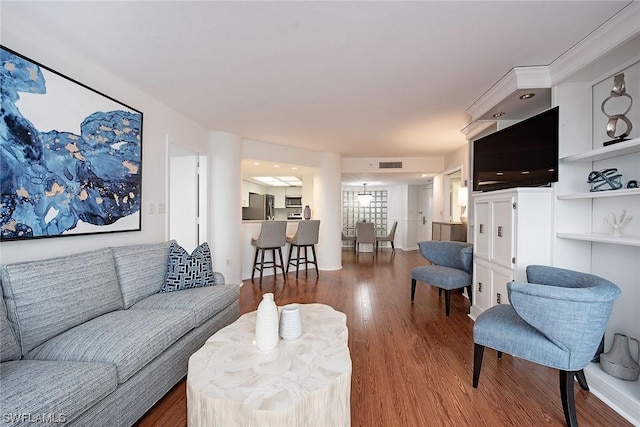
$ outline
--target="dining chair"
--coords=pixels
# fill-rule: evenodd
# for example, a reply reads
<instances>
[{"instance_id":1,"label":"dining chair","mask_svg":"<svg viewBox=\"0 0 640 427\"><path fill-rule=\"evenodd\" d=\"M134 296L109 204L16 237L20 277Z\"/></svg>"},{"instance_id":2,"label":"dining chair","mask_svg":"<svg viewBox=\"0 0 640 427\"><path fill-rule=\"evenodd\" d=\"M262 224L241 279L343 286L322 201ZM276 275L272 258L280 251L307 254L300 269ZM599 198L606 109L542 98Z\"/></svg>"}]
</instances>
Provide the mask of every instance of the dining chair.
<instances>
[{"instance_id":1,"label":"dining chair","mask_svg":"<svg viewBox=\"0 0 640 427\"><path fill-rule=\"evenodd\" d=\"M359 251L359 245L362 243L367 243L375 246L376 237L375 239L375 227L374 223L370 222L358 222L356 225L356 239L355 241L356 251Z\"/></svg>"},{"instance_id":2,"label":"dining chair","mask_svg":"<svg viewBox=\"0 0 640 427\"><path fill-rule=\"evenodd\" d=\"M391 242L392 252L395 253L394 241L396 230L398 223L399 222L395 221L392 226L391 231L386 235L380 236L376 236L376 253L378 250L379 242Z\"/></svg>"},{"instance_id":3,"label":"dining chair","mask_svg":"<svg viewBox=\"0 0 640 427\"><path fill-rule=\"evenodd\" d=\"M304 264L306 269L310 263L315 266L316 274L319 276L315 246L318 243L320 220L307 220L298 222L298 227L294 235L285 239L290 245L286 271L288 274L290 265L296 266L296 278L298 278L299 268L300 264ZM313 258L309 259L307 249L311 248ZM296 257L292 259L293 248L296 248ZM304 249L302 258L300 255L300 248Z\"/></svg>"},{"instance_id":4,"label":"dining chair","mask_svg":"<svg viewBox=\"0 0 640 427\"><path fill-rule=\"evenodd\" d=\"M251 244L256 247L252 273L251 278L253 281L256 269L260 272L260 284L262 284L263 272L265 268L274 268L274 277L277 276L277 268L281 269L285 282L286 276L281 248L286 245L286 231L287 221L273 221L271 220L262 222L261 230L259 236L252 238ZM272 261L265 261L265 251L271 251L272 257ZM277 250L280 260L279 264L277 263L276 254ZM259 254L261 254L260 260L258 261Z\"/></svg>"},{"instance_id":5,"label":"dining chair","mask_svg":"<svg viewBox=\"0 0 640 427\"><path fill-rule=\"evenodd\" d=\"M449 318L450 310L451 290L456 289L467 288L470 304L472 300L473 249L473 245L465 242L433 241L417 242L421 255L431 263L431 265L419 266L411 269L411 303L414 299L417 281L431 285L439 288L439 296L444 288L445 291L445 314Z\"/></svg>"},{"instance_id":6,"label":"dining chair","mask_svg":"<svg viewBox=\"0 0 640 427\"><path fill-rule=\"evenodd\" d=\"M355 246L356 236L355 235L345 234L343 230L341 233L341 240L344 242L354 242L354 249L355 251Z\"/></svg>"},{"instance_id":7,"label":"dining chair","mask_svg":"<svg viewBox=\"0 0 640 427\"><path fill-rule=\"evenodd\" d=\"M473 388L478 386L484 348L489 347L497 350L499 359L504 352L528 361L559 370L560 395L567 427L577 426L574 392L574 376L583 390L589 391L583 370L594 357L602 339L615 300L622 292L616 285L598 276L554 267L531 265L526 268L527 283L509 282L507 288L510 304L502 304L491 307L478 316L473 327L474 351L473 376ZM540 420L540 425L549 420Z\"/></svg>"}]
</instances>

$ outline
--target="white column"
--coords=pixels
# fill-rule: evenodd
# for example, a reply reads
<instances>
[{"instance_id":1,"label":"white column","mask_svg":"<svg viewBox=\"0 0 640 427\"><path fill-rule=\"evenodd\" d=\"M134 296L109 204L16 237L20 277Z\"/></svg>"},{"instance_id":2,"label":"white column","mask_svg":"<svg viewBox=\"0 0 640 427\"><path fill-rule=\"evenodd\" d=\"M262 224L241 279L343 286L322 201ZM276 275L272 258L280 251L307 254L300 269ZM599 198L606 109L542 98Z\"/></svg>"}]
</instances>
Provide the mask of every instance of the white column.
<instances>
[{"instance_id":1,"label":"white column","mask_svg":"<svg viewBox=\"0 0 640 427\"><path fill-rule=\"evenodd\" d=\"M337 270L342 268L341 239L341 200L342 196L341 181L342 164L340 155L335 153L321 153L321 164L314 176L314 193L312 210L314 214L313 217L321 220L319 236L319 242L317 246L318 265L320 270Z\"/></svg>"},{"instance_id":2,"label":"white column","mask_svg":"<svg viewBox=\"0 0 640 427\"><path fill-rule=\"evenodd\" d=\"M241 243L242 230L241 183L242 143L241 137L227 132L213 131L210 135L209 154L210 186L209 199L210 229L209 242L212 253L214 271L218 271L224 274L227 283L241 283Z\"/></svg>"}]
</instances>

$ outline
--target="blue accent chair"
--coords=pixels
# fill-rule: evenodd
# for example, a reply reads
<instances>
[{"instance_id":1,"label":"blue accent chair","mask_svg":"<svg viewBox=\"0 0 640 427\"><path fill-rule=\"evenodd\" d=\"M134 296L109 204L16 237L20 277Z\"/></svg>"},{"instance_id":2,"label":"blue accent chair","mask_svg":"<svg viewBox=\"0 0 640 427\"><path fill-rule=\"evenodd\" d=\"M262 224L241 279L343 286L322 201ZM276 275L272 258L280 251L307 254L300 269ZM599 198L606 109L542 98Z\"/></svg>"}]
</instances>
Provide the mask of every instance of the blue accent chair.
<instances>
[{"instance_id":1,"label":"blue accent chair","mask_svg":"<svg viewBox=\"0 0 640 427\"><path fill-rule=\"evenodd\" d=\"M473 387L477 389L485 346L497 350L499 359L504 353L559 370L560 392L566 423L570 427L577 426L573 380L575 376L583 390L589 390L583 370L594 357L601 341L615 300L620 294L620 289L614 284L598 276L548 266L527 266L527 283L511 282L507 286L510 305L498 305L490 308L478 316L473 328L474 348Z\"/></svg>"},{"instance_id":2,"label":"blue accent chair","mask_svg":"<svg viewBox=\"0 0 640 427\"><path fill-rule=\"evenodd\" d=\"M473 245L469 243L459 242L425 241L417 243L423 257L433 264L413 268L411 272L411 300L413 304L417 281L425 283L439 288L439 296L444 288L445 292L445 306L446 316L449 317L450 307L451 290L466 288L471 301L472 289Z\"/></svg>"}]
</instances>

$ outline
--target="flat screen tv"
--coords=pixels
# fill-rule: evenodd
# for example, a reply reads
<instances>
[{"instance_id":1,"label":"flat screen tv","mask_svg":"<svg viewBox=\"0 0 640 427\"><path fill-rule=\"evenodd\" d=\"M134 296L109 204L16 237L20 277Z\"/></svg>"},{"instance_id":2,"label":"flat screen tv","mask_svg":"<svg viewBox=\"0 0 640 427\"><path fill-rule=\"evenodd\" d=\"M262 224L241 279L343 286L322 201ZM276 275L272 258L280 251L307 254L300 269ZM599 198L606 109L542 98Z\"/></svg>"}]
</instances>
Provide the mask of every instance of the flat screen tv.
<instances>
[{"instance_id":1,"label":"flat screen tv","mask_svg":"<svg viewBox=\"0 0 640 427\"><path fill-rule=\"evenodd\" d=\"M558 137L559 107L551 109L474 141L473 148L473 191L489 191L517 187L546 186L558 181Z\"/></svg>"}]
</instances>

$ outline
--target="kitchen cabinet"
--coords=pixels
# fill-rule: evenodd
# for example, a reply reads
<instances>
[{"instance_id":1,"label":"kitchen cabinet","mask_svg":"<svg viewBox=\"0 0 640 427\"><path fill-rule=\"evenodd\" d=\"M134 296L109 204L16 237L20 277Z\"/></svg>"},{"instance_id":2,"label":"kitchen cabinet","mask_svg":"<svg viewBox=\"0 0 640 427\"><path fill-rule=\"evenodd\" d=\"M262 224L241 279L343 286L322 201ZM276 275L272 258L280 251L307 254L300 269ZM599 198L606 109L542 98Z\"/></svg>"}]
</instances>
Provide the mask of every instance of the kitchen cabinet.
<instances>
[{"instance_id":1,"label":"kitchen cabinet","mask_svg":"<svg viewBox=\"0 0 640 427\"><path fill-rule=\"evenodd\" d=\"M275 195L274 196L274 207L278 209L287 207L285 205L285 187L269 187L268 190L269 194Z\"/></svg>"},{"instance_id":2,"label":"kitchen cabinet","mask_svg":"<svg viewBox=\"0 0 640 427\"><path fill-rule=\"evenodd\" d=\"M298 186L294 187L285 187L285 196L290 197L302 197L302 187Z\"/></svg>"},{"instance_id":3,"label":"kitchen cabinet","mask_svg":"<svg viewBox=\"0 0 640 427\"><path fill-rule=\"evenodd\" d=\"M434 222L432 224L432 241L454 241L467 242L467 224L458 222Z\"/></svg>"},{"instance_id":4,"label":"kitchen cabinet","mask_svg":"<svg viewBox=\"0 0 640 427\"><path fill-rule=\"evenodd\" d=\"M474 194L474 261L473 284L473 303L470 316L474 318L488 308L498 304L508 304L507 284L512 281L526 282L526 266L534 264L550 265L551 259L552 219L552 188L515 188L511 189Z\"/></svg>"}]
</instances>

